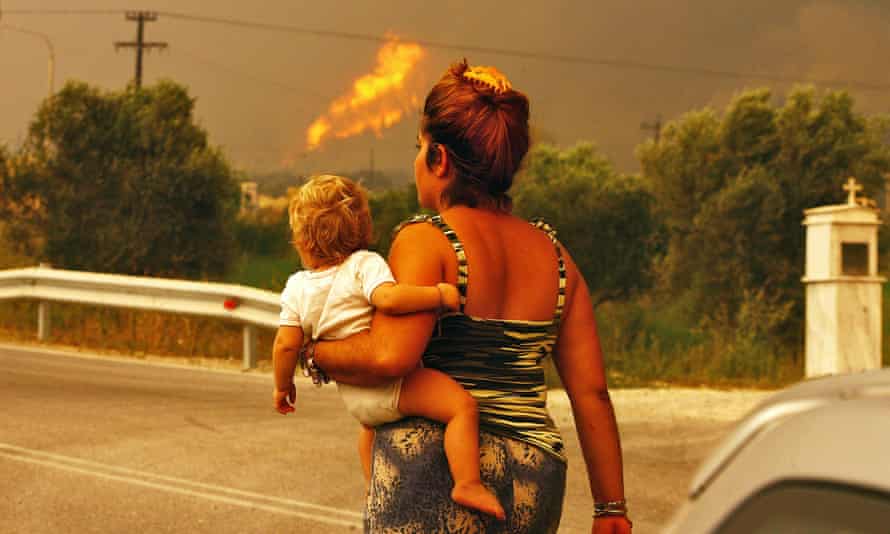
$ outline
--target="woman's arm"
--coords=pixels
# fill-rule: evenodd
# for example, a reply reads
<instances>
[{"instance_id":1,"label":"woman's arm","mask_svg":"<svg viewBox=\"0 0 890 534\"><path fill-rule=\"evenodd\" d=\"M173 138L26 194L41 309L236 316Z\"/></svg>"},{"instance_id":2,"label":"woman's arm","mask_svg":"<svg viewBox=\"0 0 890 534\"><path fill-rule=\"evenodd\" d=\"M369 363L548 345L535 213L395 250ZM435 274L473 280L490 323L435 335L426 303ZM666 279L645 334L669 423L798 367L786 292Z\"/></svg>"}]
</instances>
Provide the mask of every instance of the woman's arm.
<instances>
[{"instance_id":1,"label":"woman's arm","mask_svg":"<svg viewBox=\"0 0 890 534\"><path fill-rule=\"evenodd\" d=\"M556 346L555 361L561 379L571 402L578 435L586 465L590 487L595 502L624 501L623 466L619 435L614 412L607 388L602 354L588 288L582 276L568 254L564 252L567 265L569 292ZM630 532L630 524L622 518L599 518L594 528L596 532Z\"/></svg>"},{"instance_id":2,"label":"woman's arm","mask_svg":"<svg viewBox=\"0 0 890 534\"><path fill-rule=\"evenodd\" d=\"M403 315L389 315L379 311L374 314L370 330L354 335L342 340L319 342L315 348L315 362L329 376L339 382L357 385L374 385L405 375L417 367L435 324L436 313L426 312ZM389 264L399 283L427 286L433 286L444 280L443 269L442 243L449 250L447 241L437 229L428 224L414 224L405 227L397 236L390 251Z\"/></svg>"}]
</instances>

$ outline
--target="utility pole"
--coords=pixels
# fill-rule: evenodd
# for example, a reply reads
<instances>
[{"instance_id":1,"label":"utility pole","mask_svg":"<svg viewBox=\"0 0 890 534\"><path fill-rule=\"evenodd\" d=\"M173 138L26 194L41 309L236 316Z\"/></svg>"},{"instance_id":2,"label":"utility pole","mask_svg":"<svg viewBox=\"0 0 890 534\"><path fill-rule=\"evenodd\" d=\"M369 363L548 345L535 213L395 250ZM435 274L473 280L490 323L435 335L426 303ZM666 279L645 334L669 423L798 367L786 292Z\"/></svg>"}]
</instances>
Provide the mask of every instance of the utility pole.
<instances>
[{"instance_id":1,"label":"utility pole","mask_svg":"<svg viewBox=\"0 0 890 534\"><path fill-rule=\"evenodd\" d=\"M135 42L123 42L119 41L114 43L115 49L126 48L136 48L135 84L137 89L140 89L142 84L143 59L143 50L152 48L165 49L169 45L165 42L145 42L144 37L144 26L145 22L153 22L157 20L158 16L156 12L138 11L128 11L125 19L137 22L137 38Z\"/></svg>"},{"instance_id":2,"label":"utility pole","mask_svg":"<svg viewBox=\"0 0 890 534\"><path fill-rule=\"evenodd\" d=\"M643 122L640 126L641 130L649 130L653 131L654 135L654 140L657 145L660 140L660 135L663 125L661 114L657 114L654 122L651 123L647 122Z\"/></svg>"}]
</instances>

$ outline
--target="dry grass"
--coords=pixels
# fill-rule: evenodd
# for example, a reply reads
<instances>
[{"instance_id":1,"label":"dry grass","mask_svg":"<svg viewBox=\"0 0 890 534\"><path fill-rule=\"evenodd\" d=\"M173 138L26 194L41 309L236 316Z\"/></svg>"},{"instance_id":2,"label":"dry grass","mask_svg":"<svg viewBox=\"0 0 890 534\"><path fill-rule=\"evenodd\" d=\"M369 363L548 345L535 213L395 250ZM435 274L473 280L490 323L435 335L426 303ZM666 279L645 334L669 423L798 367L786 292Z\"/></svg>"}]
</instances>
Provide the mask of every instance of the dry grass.
<instances>
[{"instance_id":1,"label":"dry grass","mask_svg":"<svg viewBox=\"0 0 890 534\"><path fill-rule=\"evenodd\" d=\"M163 357L238 362L242 361L243 329L241 323L183 315L72 304L52 303L50 337L47 343L91 351L130 355L138 358ZM29 301L0 302L0 339L19 341L32 341L36 339L37 303ZM258 333L258 358L262 367L269 367L274 330L259 328Z\"/></svg>"},{"instance_id":2,"label":"dry grass","mask_svg":"<svg viewBox=\"0 0 890 534\"><path fill-rule=\"evenodd\" d=\"M215 367L240 368L243 357L243 327L241 323L183 315L72 304L52 303L50 339L46 343L84 351ZM800 363L759 350L743 351L743 365L730 356L726 345L718 341L676 347L667 350L658 343L617 347L605 320L601 330L606 356L609 382L612 387L708 386L726 388L772 388L796 381L801 374ZM0 301L0 340L35 343L37 328L37 303L32 301ZM271 352L274 330L261 328L258 332L258 369L271 370ZM556 370L548 363L545 368L548 387L561 387Z\"/></svg>"}]
</instances>

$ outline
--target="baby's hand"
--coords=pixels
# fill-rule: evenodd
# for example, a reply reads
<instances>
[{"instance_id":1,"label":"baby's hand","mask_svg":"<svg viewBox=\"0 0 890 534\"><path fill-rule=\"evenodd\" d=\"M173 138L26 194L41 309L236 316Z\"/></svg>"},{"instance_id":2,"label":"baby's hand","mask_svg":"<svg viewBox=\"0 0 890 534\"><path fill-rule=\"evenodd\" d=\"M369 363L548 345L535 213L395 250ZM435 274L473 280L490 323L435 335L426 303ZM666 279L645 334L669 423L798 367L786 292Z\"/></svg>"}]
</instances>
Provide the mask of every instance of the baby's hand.
<instances>
[{"instance_id":1,"label":"baby's hand","mask_svg":"<svg viewBox=\"0 0 890 534\"><path fill-rule=\"evenodd\" d=\"M274 408L283 415L296 411L294 407L296 392L295 386L292 382L287 390L280 390L276 388L273 393L273 398Z\"/></svg>"},{"instance_id":2,"label":"baby's hand","mask_svg":"<svg viewBox=\"0 0 890 534\"><path fill-rule=\"evenodd\" d=\"M437 286L441 296L441 306L444 311L459 311L460 307L460 294L456 286L448 283L438 283Z\"/></svg>"}]
</instances>

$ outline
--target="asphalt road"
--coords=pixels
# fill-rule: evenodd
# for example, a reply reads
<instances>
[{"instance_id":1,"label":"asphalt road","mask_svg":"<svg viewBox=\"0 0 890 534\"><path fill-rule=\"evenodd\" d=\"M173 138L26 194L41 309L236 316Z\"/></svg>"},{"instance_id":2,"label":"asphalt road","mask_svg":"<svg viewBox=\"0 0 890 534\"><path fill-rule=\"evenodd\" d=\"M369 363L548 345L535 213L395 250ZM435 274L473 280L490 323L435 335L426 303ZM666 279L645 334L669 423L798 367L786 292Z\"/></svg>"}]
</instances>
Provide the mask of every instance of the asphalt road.
<instances>
[{"instance_id":1,"label":"asphalt road","mask_svg":"<svg viewBox=\"0 0 890 534\"><path fill-rule=\"evenodd\" d=\"M284 417L271 409L271 376L266 373L240 373L91 356L75 356L42 349L0 345L0 533L170 532L207 533L336 533L360 531L364 488L356 450L357 424L345 412L334 388L299 384L297 413ZM643 413L630 413L634 405L616 402L624 447L627 494L637 534L656 533L682 499L695 466L732 425L726 418L660 417L658 400ZM564 414L557 418L566 438L570 470L560 534L589 532L592 505L571 418Z\"/></svg>"}]
</instances>

